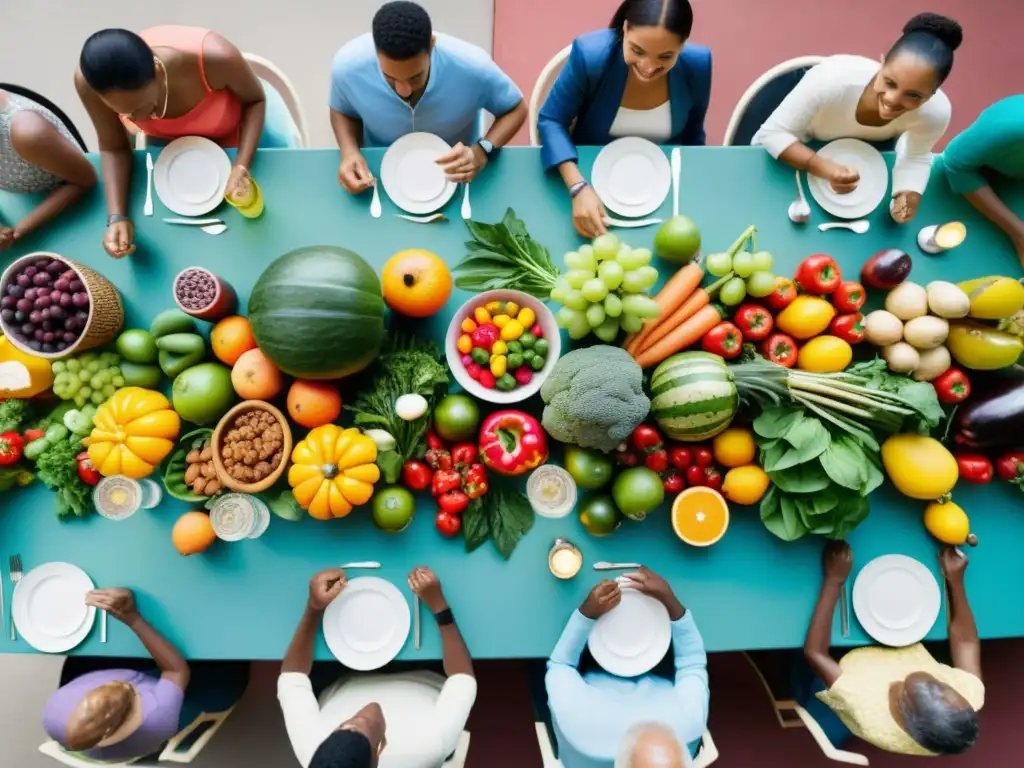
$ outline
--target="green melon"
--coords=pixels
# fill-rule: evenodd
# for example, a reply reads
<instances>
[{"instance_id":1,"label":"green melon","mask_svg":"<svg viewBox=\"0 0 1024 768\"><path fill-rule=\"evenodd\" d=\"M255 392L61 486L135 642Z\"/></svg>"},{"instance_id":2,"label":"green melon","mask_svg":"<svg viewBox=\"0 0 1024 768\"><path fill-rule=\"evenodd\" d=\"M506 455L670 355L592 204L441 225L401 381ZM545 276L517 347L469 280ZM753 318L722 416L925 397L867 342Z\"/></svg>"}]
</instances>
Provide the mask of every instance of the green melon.
<instances>
[{"instance_id":1,"label":"green melon","mask_svg":"<svg viewBox=\"0 0 1024 768\"><path fill-rule=\"evenodd\" d=\"M697 442L711 438L726 429L731 422L738 407L738 394L733 375L721 357L703 352L688 352L675 355L662 362L655 370L651 379L651 413L666 436L672 439L685 442Z\"/></svg>"},{"instance_id":2,"label":"green melon","mask_svg":"<svg viewBox=\"0 0 1024 768\"><path fill-rule=\"evenodd\" d=\"M285 373L304 379L334 379L360 372L377 357L385 335L384 320L385 306L377 273L359 256L343 248L332 246L310 246L291 251L271 263L258 279L250 295L248 313L254 337L263 353Z\"/></svg>"}]
</instances>

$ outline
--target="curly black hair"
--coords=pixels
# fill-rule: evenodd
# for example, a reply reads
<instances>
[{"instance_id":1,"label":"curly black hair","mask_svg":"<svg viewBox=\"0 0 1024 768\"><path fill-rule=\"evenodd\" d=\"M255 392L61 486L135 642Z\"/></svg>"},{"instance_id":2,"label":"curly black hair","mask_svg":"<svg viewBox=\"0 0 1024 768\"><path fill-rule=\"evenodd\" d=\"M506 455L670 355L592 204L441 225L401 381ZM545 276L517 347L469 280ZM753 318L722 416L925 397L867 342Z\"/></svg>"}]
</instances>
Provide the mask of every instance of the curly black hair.
<instances>
[{"instance_id":1,"label":"curly black hair","mask_svg":"<svg viewBox=\"0 0 1024 768\"><path fill-rule=\"evenodd\" d=\"M940 86L950 74L954 60L954 52L963 42L963 32L959 23L952 19L935 13L921 13L909 20L903 28L902 35L892 47L886 57L887 60L902 52L911 53L929 62L935 70Z\"/></svg>"},{"instance_id":2,"label":"curly black hair","mask_svg":"<svg viewBox=\"0 0 1024 768\"><path fill-rule=\"evenodd\" d=\"M432 38L432 25L428 13L422 6L408 0L397 0L384 4L376 13L372 22L372 32L375 46L379 52L396 61L405 61L430 50Z\"/></svg>"}]
</instances>

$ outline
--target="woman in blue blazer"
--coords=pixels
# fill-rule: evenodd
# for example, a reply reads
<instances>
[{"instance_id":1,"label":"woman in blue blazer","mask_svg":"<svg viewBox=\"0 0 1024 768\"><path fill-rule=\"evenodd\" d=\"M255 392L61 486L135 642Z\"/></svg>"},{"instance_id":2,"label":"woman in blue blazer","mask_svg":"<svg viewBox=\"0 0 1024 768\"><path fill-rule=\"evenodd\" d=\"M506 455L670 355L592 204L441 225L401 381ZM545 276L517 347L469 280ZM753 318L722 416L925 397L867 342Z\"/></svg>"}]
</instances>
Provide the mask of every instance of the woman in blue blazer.
<instances>
[{"instance_id":1,"label":"woman in blue blazer","mask_svg":"<svg viewBox=\"0 0 1024 768\"><path fill-rule=\"evenodd\" d=\"M594 237L605 232L605 209L596 194L578 169L576 145L603 145L621 136L640 136L662 144L705 145L704 120L710 98L711 76L711 55L708 47L685 44L692 30L693 14L688 0L624 0L607 29L589 33L574 40L568 60L557 78L539 114L538 124L545 170L558 169L572 197L574 226L583 237Z\"/></svg>"}]
</instances>

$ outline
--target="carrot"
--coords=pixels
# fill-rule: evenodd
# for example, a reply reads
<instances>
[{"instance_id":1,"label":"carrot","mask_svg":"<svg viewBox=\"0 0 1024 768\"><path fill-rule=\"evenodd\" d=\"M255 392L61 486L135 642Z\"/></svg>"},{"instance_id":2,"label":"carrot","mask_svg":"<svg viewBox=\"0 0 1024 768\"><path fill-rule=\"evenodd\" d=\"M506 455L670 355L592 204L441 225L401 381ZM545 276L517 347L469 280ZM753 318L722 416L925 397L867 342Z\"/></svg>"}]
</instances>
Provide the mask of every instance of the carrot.
<instances>
[{"instance_id":1,"label":"carrot","mask_svg":"<svg viewBox=\"0 0 1024 768\"><path fill-rule=\"evenodd\" d=\"M632 355L636 354L645 338L650 335L652 331L662 323L664 319L688 298L699 286L704 274L703 269L696 263L690 262L674 274L666 283L654 299L659 309L658 317L645 324L642 330L626 338L625 349Z\"/></svg>"},{"instance_id":2,"label":"carrot","mask_svg":"<svg viewBox=\"0 0 1024 768\"><path fill-rule=\"evenodd\" d=\"M721 316L718 310L710 305L705 305L693 316L635 358L640 368L647 368L657 364L674 354L699 341L707 332L721 321Z\"/></svg>"},{"instance_id":3,"label":"carrot","mask_svg":"<svg viewBox=\"0 0 1024 768\"><path fill-rule=\"evenodd\" d=\"M702 308L710 303L712 296L734 275L730 272L707 288L699 288L671 315L658 324L656 328L645 338L641 340L635 354L640 354L698 312Z\"/></svg>"}]
</instances>

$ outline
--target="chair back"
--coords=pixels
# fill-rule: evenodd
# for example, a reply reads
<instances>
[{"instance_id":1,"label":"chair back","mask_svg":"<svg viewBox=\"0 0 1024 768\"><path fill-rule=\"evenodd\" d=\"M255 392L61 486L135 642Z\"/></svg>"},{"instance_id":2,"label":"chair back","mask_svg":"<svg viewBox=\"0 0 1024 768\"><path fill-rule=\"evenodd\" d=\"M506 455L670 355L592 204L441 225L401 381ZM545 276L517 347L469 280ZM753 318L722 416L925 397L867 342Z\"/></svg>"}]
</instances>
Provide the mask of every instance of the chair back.
<instances>
[{"instance_id":1,"label":"chair back","mask_svg":"<svg viewBox=\"0 0 1024 768\"><path fill-rule=\"evenodd\" d=\"M539 111L547 97L553 85L571 52L571 44L558 52L545 66L541 72L534 86L529 103L529 122L530 141L532 146L540 146L540 138L538 130L538 121Z\"/></svg>"},{"instance_id":2,"label":"chair back","mask_svg":"<svg viewBox=\"0 0 1024 768\"><path fill-rule=\"evenodd\" d=\"M309 147L309 138L307 122L297 91L285 73L268 59L252 53L244 53L244 57L259 78L272 86L282 98L298 130L302 147Z\"/></svg>"},{"instance_id":3,"label":"chair back","mask_svg":"<svg viewBox=\"0 0 1024 768\"><path fill-rule=\"evenodd\" d=\"M31 100L53 113L63 124L68 130L84 152L88 151L85 142L77 128L66 114L52 102L42 95L24 87L6 83L0 83L0 89Z\"/></svg>"},{"instance_id":4,"label":"chair back","mask_svg":"<svg viewBox=\"0 0 1024 768\"><path fill-rule=\"evenodd\" d=\"M750 145L753 137L761 126L802 79L806 72L823 60L823 56L812 55L791 59L774 67L762 75L750 86L737 103L728 125L723 141L723 146L740 145Z\"/></svg>"}]
</instances>

